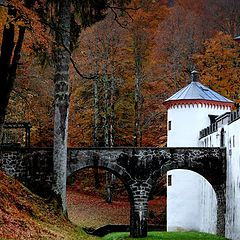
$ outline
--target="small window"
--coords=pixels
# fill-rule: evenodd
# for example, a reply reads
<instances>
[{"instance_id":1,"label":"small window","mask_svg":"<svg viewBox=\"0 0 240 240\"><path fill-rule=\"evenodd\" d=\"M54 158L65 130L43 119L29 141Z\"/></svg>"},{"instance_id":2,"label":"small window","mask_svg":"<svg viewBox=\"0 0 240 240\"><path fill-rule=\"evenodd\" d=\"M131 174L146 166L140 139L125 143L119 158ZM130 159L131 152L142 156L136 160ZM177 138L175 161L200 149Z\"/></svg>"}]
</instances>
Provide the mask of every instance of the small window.
<instances>
[{"instance_id":1,"label":"small window","mask_svg":"<svg viewBox=\"0 0 240 240\"><path fill-rule=\"evenodd\" d=\"M172 186L172 175L168 175L168 186Z\"/></svg>"},{"instance_id":2,"label":"small window","mask_svg":"<svg viewBox=\"0 0 240 240\"><path fill-rule=\"evenodd\" d=\"M171 127L172 123L171 121L168 121L168 130L171 130L172 126Z\"/></svg>"},{"instance_id":3,"label":"small window","mask_svg":"<svg viewBox=\"0 0 240 240\"><path fill-rule=\"evenodd\" d=\"M235 147L235 135L233 135L233 147Z\"/></svg>"}]
</instances>

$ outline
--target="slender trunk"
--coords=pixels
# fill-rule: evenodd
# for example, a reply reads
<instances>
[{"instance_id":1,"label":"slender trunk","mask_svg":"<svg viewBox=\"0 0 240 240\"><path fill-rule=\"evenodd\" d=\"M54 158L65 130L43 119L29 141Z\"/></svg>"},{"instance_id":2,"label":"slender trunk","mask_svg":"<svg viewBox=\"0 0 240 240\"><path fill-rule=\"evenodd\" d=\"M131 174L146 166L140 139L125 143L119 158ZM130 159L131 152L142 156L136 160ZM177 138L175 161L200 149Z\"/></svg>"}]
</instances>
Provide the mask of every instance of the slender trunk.
<instances>
[{"instance_id":1,"label":"slender trunk","mask_svg":"<svg viewBox=\"0 0 240 240\"><path fill-rule=\"evenodd\" d=\"M98 82L98 78L95 78L94 81L94 87L93 85L94 91L94 108L93 125L94 125L93 130L93 145L96 147L98 147L98 130L99 126L98 128L99 120L99 95Z\"/></svg>"},{"instance_id":2,"label":"slender trunk","mask_svg":"<svg viewBox=\"0 0 240 240\"><path fill-rule=\"evenodd\" d=\"M98 78L97 76L94 80L94 115L93 119L94 123L93 134L93 143L94 147L98 147L98 136L99 112L99 93L98 82ZM94 173L95 187L97 190L100 186L100 182L99 177L98 167L94 168ZM97 75L97 72L96 73Z\"/></svg>"},{"instance_id":3,"label":"slender trunk","mask_svg":"<svg viewBox=\"0 0 240 240\"><path fill-rule=\"evenodd\" d=\"M115 79L113 75L111 78L110 95L110 116L109 133L109 137L110 147L113 147L114 145L114 129L115 113L115 104L114 100L115 96Z\"/></svg>"},{"instance_id":4,"label":"slender trunk","mask_svg":"<svg viewBox=\"0 0 240 240\"><path fill-rule=\"evenodd\" d=\"M108 61L109 56L108 47L105 47L103 55L104 61L105 62L103 65L103 82L104 100L104 107L103 122L104 140L104 145L105 147L109 147L109 81L107 73Z\"/></svg>"},{"instance_id":5,"label":"slender trunk","mask_svg":"<svg viewBox=\"0 0 240 240\"><path fill-rule=\"evenodd\" d=\"M109 97L108 82L108 78L106 73L105 72L103 77L104 93L104 121L103 125L104 129L104 145L105 147L109 147L109 112L108 114L109 108Z\"/></svg>"},{"instance_id":6,"label":"slender trunk","mask_svg":"<svg viewBox=\"0 0 240 240\"><path fill-rule=\"evenodd\" d=\"M70 0L60 0L58 8L58 20L56 34L55 36L56 44L54 52L55 56L55 75L54 79L55 83L55 105L54 128L54 140L53 163L54 178L53 181L53 197L57 200L58 206L63 215L67 215L66 202L66 178L67 156L67 145L68 123L69 101L69 85L68 87L69 72L70 54L68 49L70 48L70 16L71 18L70 9Z\"/></svg>"},{"instance_id":7,"label":"slender trunk","mask_svg":"<svg viewBox=\"0 0 240 240\"><path fill-rule=\"evenodd\" d=\"M143 127L143 100L144 100L142 95L141 93L140 101L139 116L139 146L142 147L142 143Z\"/></svg>"},{"instance_id":8,"label":"slender trunk","mask_svg":"<svg viewBox=\"0 0 240 240\"><path fill-rule=\"evenodd\" d=\"M140 119L142 107L140 106L142 105L141 102L142 97L141 93L142 75L142 64L141 57L139 53L135 53L135 73L135 105L134 110L135 108L134 127L134 145L135 147L139 146L140 138L140 134L141 124Z\"/></svg>"}]
</instances>

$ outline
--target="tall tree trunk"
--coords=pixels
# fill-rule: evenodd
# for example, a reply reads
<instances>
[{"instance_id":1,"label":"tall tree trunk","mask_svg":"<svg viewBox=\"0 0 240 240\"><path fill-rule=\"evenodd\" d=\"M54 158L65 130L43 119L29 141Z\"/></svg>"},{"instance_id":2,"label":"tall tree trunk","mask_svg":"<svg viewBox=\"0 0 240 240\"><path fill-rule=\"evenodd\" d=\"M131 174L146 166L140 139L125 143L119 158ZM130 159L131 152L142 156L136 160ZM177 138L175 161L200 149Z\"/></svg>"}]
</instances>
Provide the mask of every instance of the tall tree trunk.
<instances>
[{"instance_id":1,"label":"tall tree trunk","mask_svg":"<svg viewBox=\"0 0 240 240\"><path fill-rule=\"evenodd\" d=\"M135 112L134 121L134 146L136 147L140 145L140 140L142 137L141 129L142 129L141 123L142 99L141 89L142 79L142 60L140 54L141 53L135 52L135 104L134 108Z\"/></svg>"},{"instance_id":2,"label":"tall tree trunk","mask_svg":"<svg viewBox=\"0 0 240 240\"><path fill-rule=\"evenodd\" d=\"M93 88L94 94L94 102L93 106L94 108L93 125L93 143L94 147L98 147L98 141L99 119L99 92L98 81L98 77L94 78Z\"/></svg>"},{"instance_id":3,"label":"tall tree trunk","mask_svg":"<svg viewBox=\"0 0 240 240\"><path fill-rule=\"evenodd\" d=\"M55 75L54 79L55 83L55 105L54 128L54 140L53 163L53 169L54 173L53 182L53 189L54 197L57 201L59 209L62 211L63 215L67 215L66 202L66 179L67 157L67 146L68 124L69 102L69 88L68 84L69 76L69 71L70 55L69 51L70 47L70 21L71 17L70 0L60 0L56 10L58 19L56 32L55 37L56 44L54 52L55 62Z\"/></svg>"},{"instance_id":4,"label":"tall tree trunk","mask_svg":"<svg viewBox=\"0 0 240 240\"><path fill-rule=\"evenodd\" d=\"M20 54L23 42L25 31L25 27L19 27L19 32L17 41L16 46L14 41L15 31L15 26L12 22L8 23L8 28L5 24L4 28L1 48L0 65L0 140L2 140L3 134L3 126L5 119L11 91L12 91L16 78L16 74L17 68L20 58ZM8 11L8 15L12 17L16 17L16 9L9 7Z\"/></svg>"},{"instance_id":5,"label":"tall tree trunk","mask_svg":"<svg viewBox=\"0 0 240 240\"><path fill-rule=\"evenodd\" d=\"M115 117L114 104L115 86L115 80L114 76L111 77L110 90L110 94L109 98L110 102L109 107L109 131L108 129L109 135L109 146L112 147L114 146L114 121ZM113 188L116 177L115 175L109 172L107 172L106 177L107 191L107 195L106 200L109 204L110 203L112 202L113 192Z\"/></svg>"},{"instance_id":6,"label":"tall tree trunk","mask_svg":"<svg viewBox=\"0 0 240 240\"><path fill-rule=\"evenodd\" d=\"M109 147L109 90L109 86L108 81L109 83L108 77L106 72L105 72L103 77L104 95L104 120L103 124L104 136L104 145L105 147Z\"/></svg>"},{"instance_id":7,"label":"tall tree trunk","mask_svg":"<svg viewBox=\"0 0 240 240\"><path fill-rule=\"evenodd\" d=\"M110 114L109 133L109 137L110 147L113 147L114 145L114 132L115 116L115 90L116 86L115 82L115 78L112 74L110 86Z\"/></svg>"},{"instance_id":8,"label":"tall tree trunk","mask_svg":"<svg viewBox=\"0 0 240 240\"><path fill-rule=\"evenodd\" d=\"M93 106L94 110L93 123L94 127L93 128L93 143L94 147L98 147L99 146L98 139L99 121L99 90L98 81L99 79L97 75L94 79L93 87L94 95L94 102ZM100 182L98 168L96 167L94 169L94 173L95 187L97 190L100 186ZM98 75L98 64L96 60L96 69L95 74Z\"/></svg>"}]
</instances>

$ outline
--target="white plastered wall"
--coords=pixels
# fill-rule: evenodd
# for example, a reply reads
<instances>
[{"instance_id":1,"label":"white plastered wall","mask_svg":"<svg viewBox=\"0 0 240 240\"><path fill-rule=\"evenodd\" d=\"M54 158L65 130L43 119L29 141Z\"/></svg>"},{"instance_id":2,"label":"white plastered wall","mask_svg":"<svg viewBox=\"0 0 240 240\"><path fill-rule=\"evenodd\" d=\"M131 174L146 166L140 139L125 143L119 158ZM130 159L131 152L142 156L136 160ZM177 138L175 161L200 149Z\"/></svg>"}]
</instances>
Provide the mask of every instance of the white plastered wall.
<instances>
[{"instance_id":1,"label":"white plastered wall","mask_svg":"<svg viewBox=\"0 0 240 240\"><path fill-rule=\"evenodd\" d=\"M203 129L210 125L210 121L208 115L220 115L226 112L228 110L222 107L210 106L203 106L200 104L181 106L180 105L171 107L168 111L168 122L171 121L171 130L168 129L167 143L167 147L196 147L200 146L199 143L199 132Z\"/></svg>"},{"instance_id":2,"label":"white plastered wall","mask_svg":"<svg viewBox=\"0 0 240 240\"><path fill-rule=\"evenodd\" d=\"M168 176L171 175L172 182L172 186L167 186L167 231L198 231L212 233L216 233L217 208L217 204L216 195L210 184L200 175L196 173L191 171L178 169L179 170L172 170L168 172Z\"/></svg>"},{"instance_id":3,"label":"white plastered wall","mask_svg":"<svg viewBox=\"0 0 240 240\"><path fill-rule=\"evenodd\" d=\"M216 233L217 203L215 193L209 183L201 176L190 171L182 170L173 170L168 172L168 175L172 175L173 182L172 186L167 187L167 227L168 231L187 230L192 230L212 233ZM203 106L199 104L194 104L196 105L175 106L168 109L168 121L171 121L171 130L168 129L168 134L167 147L202 147L203 145L199 140L199 132L211 124L208 115L221 115L230 110L222 107L207 106ZM219 142L216 135L210 142L210 138L208 139L209 143L209 147Z\"/></svg>"},{"instance_id":4,"label":"white plastered wall","mask_svg":"<svg viewBox=\"0 0 240 240\"><path fill-rule=\"evenodd\" d=\"M227 177L226 198L226 237L230 239L236 240L240 240L240 119L229 124L225 126L226 135L227 159Z\"/></svg>"}]
</instances>

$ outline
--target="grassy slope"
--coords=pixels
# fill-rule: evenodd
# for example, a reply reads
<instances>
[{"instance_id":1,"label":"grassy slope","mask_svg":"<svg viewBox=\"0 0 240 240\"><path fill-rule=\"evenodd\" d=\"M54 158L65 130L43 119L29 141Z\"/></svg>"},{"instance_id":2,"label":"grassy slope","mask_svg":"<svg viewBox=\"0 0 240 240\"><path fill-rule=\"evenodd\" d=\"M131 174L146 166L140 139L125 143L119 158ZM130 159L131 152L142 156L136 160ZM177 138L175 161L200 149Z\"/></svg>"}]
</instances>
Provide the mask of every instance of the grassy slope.
<instances>
[{"instance_id":1,"label":"grassy slope","mask_svg":"<svg viewBox=\"0 0 240 240\"><path fill-rule=\"evenodd\" d=\"M44 200L33 194L21 184L19 182L0 171L0 239L16 239L20 240L33 239L70 239L97 239L87 235L80 229L72 224L67 220L54 212L54 208L50 204L46 204Z\"/></svg>"}]
</instances>

